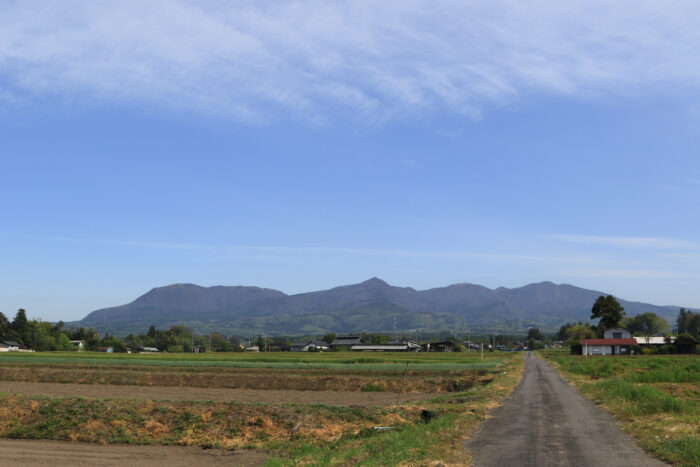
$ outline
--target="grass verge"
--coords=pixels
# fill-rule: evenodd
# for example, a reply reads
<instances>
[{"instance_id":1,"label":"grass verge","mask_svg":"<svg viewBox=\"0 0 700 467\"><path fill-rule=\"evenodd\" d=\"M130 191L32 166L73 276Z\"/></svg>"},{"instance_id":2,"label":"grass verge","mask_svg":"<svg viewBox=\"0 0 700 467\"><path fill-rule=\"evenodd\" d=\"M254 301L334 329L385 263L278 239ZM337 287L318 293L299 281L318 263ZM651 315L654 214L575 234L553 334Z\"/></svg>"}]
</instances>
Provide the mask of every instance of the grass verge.
<instances>
[{"instance_id":1,"label":"grass verge","mask_svg":"<svg viewBox=\"0 0 700 467\"><path fill-rule=\"evenodd\" d=\"M697 397L700 379L700 358L691 355L645 356L607 356L587 358L555 352L541 352L555 366L565 378L571 382L585 395L601 406L615 415L625 431L634 437L640 446L655 457L679 466L700 466L700 404Z\"/></svg>"}]
</instances>

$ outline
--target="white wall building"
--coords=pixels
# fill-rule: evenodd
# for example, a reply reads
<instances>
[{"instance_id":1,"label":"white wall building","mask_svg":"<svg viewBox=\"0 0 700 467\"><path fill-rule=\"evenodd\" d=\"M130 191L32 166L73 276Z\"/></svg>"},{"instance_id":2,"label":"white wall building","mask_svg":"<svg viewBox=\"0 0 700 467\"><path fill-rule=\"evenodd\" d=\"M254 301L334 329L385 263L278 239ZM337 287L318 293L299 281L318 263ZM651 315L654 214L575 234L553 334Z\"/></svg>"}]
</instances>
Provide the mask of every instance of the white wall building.
<instances>
[{"instance_id":1,"label":"white wall building","mask_svg":"<svg viewBox=\"0 0 700 467\"><path fill-rule=\"evenodd\" d=\"M630 346L636 345L636 341L631 337L631 333L626 329L619 327L604 330L604 338L600 339L581 339L580 342L582 346L582 354L590 356L595 355L625 355L630 354Z\"/></svg>"}]
</instances>

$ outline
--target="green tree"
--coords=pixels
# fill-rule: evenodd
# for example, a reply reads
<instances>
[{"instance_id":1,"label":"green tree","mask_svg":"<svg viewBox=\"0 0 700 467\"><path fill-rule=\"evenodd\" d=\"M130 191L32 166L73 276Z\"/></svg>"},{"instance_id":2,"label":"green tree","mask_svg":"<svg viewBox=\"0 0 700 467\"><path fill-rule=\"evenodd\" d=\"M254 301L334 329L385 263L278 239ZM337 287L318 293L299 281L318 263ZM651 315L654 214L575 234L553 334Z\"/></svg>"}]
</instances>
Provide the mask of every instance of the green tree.
<instances>
[{"instance_id":1,"label":"green tree","mask_svg":"<svg viewBox=\"0 0 700 467\"><path fill-rule=\"evenodd\" d=\"M686 310L685 308L681 308L676 323L676 331L678 334L687 333L691 335L696 339L700 339L700 313L696 313L690 310Z\"/></svg>"},{"instance_id":2,"label":"green tree","mask_svg":"<svg viewBox=\"0 0 700 467\"><path fill-rule=\"evenodd\" d=\"M7 333L10 329L11 325L10 321L7 318L1 311L0 314L0 338L5 337Z\"/></svg>"},{"instance_id":3,"label":"green tree","mask_svg":"<svg viewBox=\"0 0 700 467\"><path fill-rule=\"evenodd\" d=\"M542 334L538 328L530 328L528 331L528 340L539 341L545 340Z\"/></svg>"},{"instance_id":4,"label":"green tree","mask_svg":"<svg viewBox=\"0 0 700 467\"><path fill-rule=\"evenodd\" d=\"M675 352L683 354L695 353L695 350L697 343L696 339L692 335L688 333L680 333L676 338L674 344Z\"/></svg>"},{"instance_id":5,"label":"green tree","mask_svg":"<svg viewBox=\"0 0 700 467\"><path fill-rule=\"evenodd\" d=\"M126 353L127 349L125 345L118 339L113 337L108 334L106 334L101 343L101 347L107 347L107 348L111 347L114 353Z\"/></svg>"},{"instance_id":6,"label":"green tree","mask_svg":"<svg viewBox=\"0 0 700 467\"><path fill-rule=\"evenodd\" d=\"M600 319L598 328L602 330L608 329L617 326L623 318L625 314L624 309L612 294L607 296L599 296L592 308L592 314L591 319Z\"/></svg>"},{"instance_id":7,"label":"green tree","mask_svg":"<svg viewBox=\"0 0 700 467\"><path fill-rule=\"evenodd\" d=\"M258 346L259 351L263 352L267 350L265 349L266 339L261 335L259 335L256 341L255 340L255 345Z\"/></svg>"},{"instance_id":8,"label":"green tree","mask_svg":"<svg viewBox=\"0 0 700 467\"><path fill-rule=\"evenodd\" d=\"M688 333L692 335L696 340L700 340L700 314L694 312L693 315L689 322L688 329Z\"/></svg>"},{"instance_id":9,"label":"green tree","mask_svg":"<svg viewBox=\"0 0 700 467\"><path fill-rule=\"evenodd\" d=\"M20 308L17 312L11 324L11 328L15 333L25 344L27 340L28 325L28 321L26 316L26 312L24 309Z\"/></svg>"},{"instance_id":10,"label":"green tree","mask_svg":"<svg viewBox=\"0 0 700 467\"><path fill-rule=\"evenodd\" d=\"M213 351L230 351L230 345L227 340L225 335L218 332L212 332L209 336L210 343Z\"/></svg>"},{"instance_id":11,"label":"green tree","mask_svg":"<svg viewBox=\"0 0 700 467\"><path fill-rule=\"evenodd\" d=\"M240 338L232 335L228 339L229 344L232 350L236 351L240 350L241 342Z\"/></svg>"},{"instance_id":12,"label":"green tree","mask_svg":"<svg viewBox=\"0 0 700 467\"><path fill-rule=\"evenodd\" d=\"M557 334L557 338L559 341L563 341L567 339L567 331L574 325L567 323L565 325L561 326Z\"/></svg>"},{"instance_id":13,"label":"green tree","mask_svg":"<svg viewBox=\"0 0 700 467\"><path fill-rule=\"evenodd\" d=\"M570 343L574 342L578 342L582 339L589 339L594 337L595 333L591 326L586 324L578 324L568 328L567 333L567 339Z\"/></svg>"},{"instance_id":14,"label":"green tree","mask_svg":"<svg viewBox=\"0 0 700 467\"><path fill-rule=\"evenodd\" d=\"M56 350L65 351L73 350L73 346L70 341L69 337L64 333L60 333L57 339L56 340Z\"/></svg>"},{"instance_id":15,"label":"green tree","mask_svg":"<svg viewBox=\"0 0 700 467\"><path fill-rule=\"evenodd\" d=\"M327 333L329 334L325 334L322 338L323 341L329 344L333 342L337 337L338 336L334 333Z\"/></svg>"},{"instance_id":16,"label":"green tree","mask_svg":"<svg viewBox=\"0 0 700 467\"><path fill-rule=\"evenodd\" d=\"M646 312L631 318L624 318L621 324L636 336L651 336L662 333L667 335L670 331L670 327L667 321L652 312Z\"/></svg>"}]
</instances>

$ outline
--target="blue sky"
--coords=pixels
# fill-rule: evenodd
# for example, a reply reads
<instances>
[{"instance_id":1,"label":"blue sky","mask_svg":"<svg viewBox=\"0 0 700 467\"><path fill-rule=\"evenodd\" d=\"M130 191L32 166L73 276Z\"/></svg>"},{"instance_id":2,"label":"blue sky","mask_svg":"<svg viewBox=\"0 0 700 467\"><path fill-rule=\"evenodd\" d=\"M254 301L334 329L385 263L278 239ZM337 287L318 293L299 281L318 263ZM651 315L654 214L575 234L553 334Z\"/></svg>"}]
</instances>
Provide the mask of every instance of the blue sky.
<instances>
[{"instance_id":1,"label":"blue sky","mask_svg":"<svg viewBox=\"0 0 700 467\"><path fill-rule=\"evenodd\" d=\"M450 1L322 2L18 2L0 1L0 311L12 316L19 306L44 320L77 320L94 309L128 302L153 287L181 281L207 285L256 285L297 293L380 277L393 284L421 289L463 282L512 287L545 280L597 289L631 300L700 307L700 30L700 6L695 2L454 2Z\"/></svg>"}]
</instances>

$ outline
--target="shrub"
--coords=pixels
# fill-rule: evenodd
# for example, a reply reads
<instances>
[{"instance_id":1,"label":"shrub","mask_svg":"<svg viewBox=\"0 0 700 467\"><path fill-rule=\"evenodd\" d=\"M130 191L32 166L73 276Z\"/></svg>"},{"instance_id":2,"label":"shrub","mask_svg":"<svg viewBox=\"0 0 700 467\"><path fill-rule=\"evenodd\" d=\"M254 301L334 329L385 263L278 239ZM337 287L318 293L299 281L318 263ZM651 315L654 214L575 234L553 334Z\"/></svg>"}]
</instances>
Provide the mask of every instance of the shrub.
<instances>
[{"instance_id":1,"label":"shrub","mask_svg":"<svg viewBox=\"0 0 700 467\"><path fill-rule=\"evenodd\" d=\"M570 342L570 350L572 355L581 355L583 354L583 350L582 345L578 342Z\"/></svg>"},{"instance_id":2,"label":"shrub","mask_svg":"<svg viewBox=\"0 0 700 467\"><path fill-rule=\"evenodd\" d=\"M695 338L691 334L687 333L683 333L678 335L674 344L674 349L676 353L680 353L685 354L693 353L696 347L697 342Z\"/></svg>"}]
</instances>

